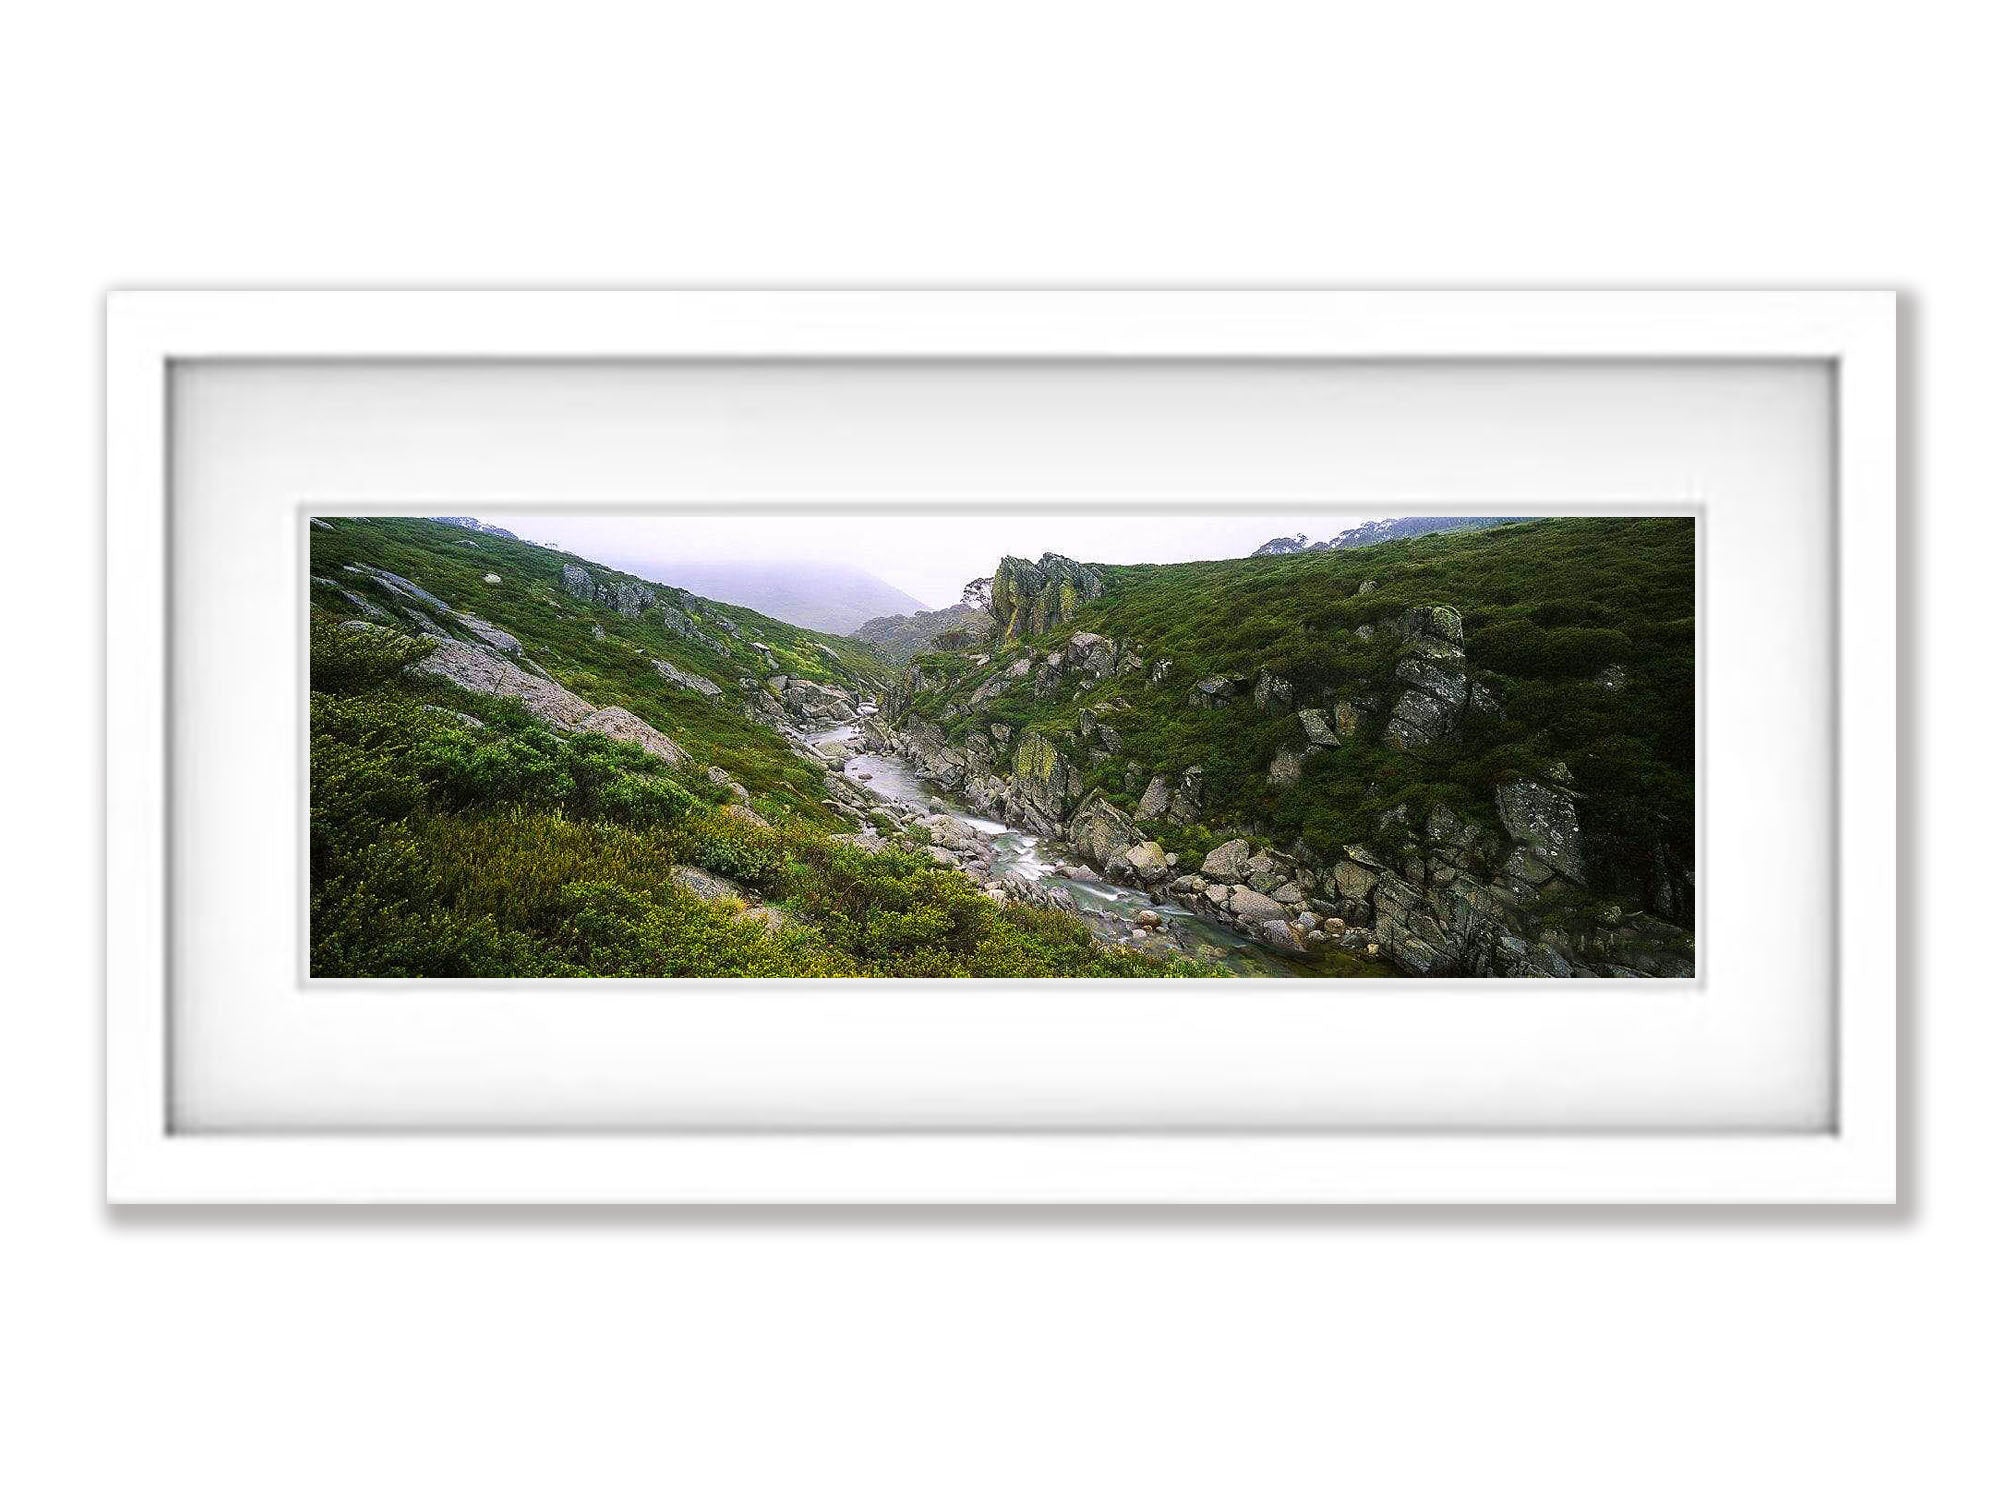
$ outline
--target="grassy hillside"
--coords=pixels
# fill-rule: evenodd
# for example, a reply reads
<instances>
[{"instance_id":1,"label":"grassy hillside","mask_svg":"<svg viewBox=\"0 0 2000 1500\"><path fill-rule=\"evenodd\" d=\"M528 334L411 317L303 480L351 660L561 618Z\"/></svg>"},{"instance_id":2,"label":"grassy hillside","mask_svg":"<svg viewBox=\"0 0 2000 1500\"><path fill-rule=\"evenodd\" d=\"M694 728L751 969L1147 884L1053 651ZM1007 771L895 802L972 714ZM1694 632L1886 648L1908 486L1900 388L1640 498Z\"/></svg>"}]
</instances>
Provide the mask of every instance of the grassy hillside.
<instances>
[{"instance_id":1,"label":"grassy hillside","mask_svg":"<svg viewBox=\"0 0 2000 1500\"><path fill-rule=\"evenodd\" d=\"M341 519L311 531L311 623L311 965L316 976L949 976L1154 975L1203 972L1197 965L1104 948L1075 916L991 901L963 873L940 868L917 847L858 848L850 819L828 804L826 774L769 724L746 718L739 678L784 671L859 688L871 687L882 667L856 646L702 599L679 599L703 624L704 645L670 629L658 605L634 617L563 592L564 554L420 519ZM687 752L678 763L596 733L565 733L518 704L416 669L441 643L417 636L397 592L348 566L383 568L520 642L519 656L595 706L629 709ZM668 682L652 664L658 658L725 689L714 698ZM447 608L426 615L468 643L480 635Z\"/></svg>"},{"instance_id":2,"label":"grassy hillside","mask_svg":"<svg viewBox=\"0 0 2000 1500\"><path fill-rule=\"evenodd\" d=\"M1327 855L1374 834L1384 815L1401 806L1420 824L1433 806L1490 813L1495 787L1512 775L1544 777L1561 761L1587 813L1594 888L1636 900L1645 891L1659 844L1692 865L1694 851L1695 531L1692 519L1538 520L1347 550L1166 566L1096 566L1106 592L1032 647L1046 649L1082 629L1136 645L1149 663L1172 662L1163 675L1125 674L1073 696L1038 696L1032 676L1014 678L969 716L961 706L1015 657L1011 651L982 666L963 654L919 657L924 683L911 708L960 738L981 719L1073 737L1083 708L1118 735L1118 751L1085 766L1086 780L1130 812L1150 775L1203 767L1206 792L1201 826L1144 825L1170 849L1196 858L1227 830L1254 829ZM1447 604L1463 613L1465 663L1503 712L1469 718L1456 742L1418 753L1384 745L1380 729L1397 692L1398 638L1382 625L1412 605ZM1297 786L1274 785L1267 773L1278 751L1303 749L1306 735L1287 705L1258 705L1247 690L1220 708L1190 707L1189 692L1203 678L1253 679L1262 671L1285 679L1297 707L1348 700L1366 705L1367 730L1307 759Z\"/></svg>"},{"instance_id":3,"label":"grassy hillside","mask_svg":"<svg viewBox=\"0 0 2000 1500\"><path fill-rule=\"evenodd\" d=\"M872 691L887 669L858 644L804 630L746 609L706 600L696 601L703 619L729 621L738 631L705 630L720 652L670 631L656 608L636 620L568 596L562 589L562 566L585 561L568 554L417 518L341 518L311 532L311 574L393 608L395 601L343 569L351 562L387 569L516 636L525 655L566 687L597 705L622 707L663 728L699 759L715 764L753 790L759 810L831 825L819 774L789 751L778 734L744 721L738 678L788 673ZM657 659L712 681L724 692L712 700L667 682L651 664ZM312 604L340 619L360 613L337 590L315 583ZM637 579L590 564L598 577ZM756 642L770 647L770 663L755 647ZM652 585L665 599L674 593Z\"/></svg>"}]
</instances>

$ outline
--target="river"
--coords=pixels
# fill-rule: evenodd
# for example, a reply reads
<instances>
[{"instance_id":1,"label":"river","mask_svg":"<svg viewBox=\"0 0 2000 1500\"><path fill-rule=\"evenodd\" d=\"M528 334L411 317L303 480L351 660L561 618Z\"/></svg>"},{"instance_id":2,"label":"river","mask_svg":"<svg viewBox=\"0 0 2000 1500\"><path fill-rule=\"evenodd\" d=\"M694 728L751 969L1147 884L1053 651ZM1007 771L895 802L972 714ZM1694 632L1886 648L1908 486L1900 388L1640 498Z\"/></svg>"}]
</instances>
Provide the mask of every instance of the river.
<instances>
[{"instance_id":1,"label":"river","mask_svg":"<svg viewBox=\"0 0 2000 1500\"><path fill-rule=\"evenodd\" d=\"M1058 874L1039 836L986 818L959 804L902 758L879 754L862 747L859 721L807 735L807 744L855 747L841 774L886 799L920 812L944 812L977 830L993 844L993 880L1015 875L1068 891L1078 907L1109 940L1131 945L1130 932L1143 911L1152 911L1186 949L1246 976L1327 976L1338 968L1321 961L1281 954L1256 943L1239 932L1206 919L1177 904L1156 902L1144 891L1103 880L1076 880Z\"/></svg>"}]
</instances>

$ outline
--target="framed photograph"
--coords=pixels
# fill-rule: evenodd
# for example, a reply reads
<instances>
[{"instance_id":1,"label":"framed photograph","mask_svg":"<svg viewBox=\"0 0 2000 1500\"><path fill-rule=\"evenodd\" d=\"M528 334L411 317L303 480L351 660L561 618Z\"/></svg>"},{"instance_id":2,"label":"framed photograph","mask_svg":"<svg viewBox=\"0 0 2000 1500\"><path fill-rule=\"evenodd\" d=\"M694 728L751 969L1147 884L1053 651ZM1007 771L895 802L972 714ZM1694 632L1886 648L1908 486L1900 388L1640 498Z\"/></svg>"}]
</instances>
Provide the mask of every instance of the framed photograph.
<instances>
[{"instance_id":1,"label":"framed photograph","mask_svg":"<svg viewBox=\"0 0 2000 1500\"><path fill-rule=\"evenodd\" d=\"M117 1203L763 1203L810 1204L1891 1203L1896 1199L1895 300L1889 293L746 292L114 293L107 314L110 817L107 1193Z\"/></svg>"}]
</instances>

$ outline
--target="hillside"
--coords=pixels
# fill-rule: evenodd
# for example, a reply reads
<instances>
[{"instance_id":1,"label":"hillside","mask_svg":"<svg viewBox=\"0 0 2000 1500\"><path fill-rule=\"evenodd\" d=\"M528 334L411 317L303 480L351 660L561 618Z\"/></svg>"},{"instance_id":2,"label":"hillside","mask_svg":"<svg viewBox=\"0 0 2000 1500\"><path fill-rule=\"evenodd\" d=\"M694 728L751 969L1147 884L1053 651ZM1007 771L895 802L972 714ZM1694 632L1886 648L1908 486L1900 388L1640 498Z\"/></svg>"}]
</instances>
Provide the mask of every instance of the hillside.
<instances>
[{"instance_id":1,"label":"hillside","mask_svg":"<svg viewBox=\"0 0 2000 1500\"><path fill-rule=\"evenodd\" d=\"M1275 945L1306 946L1336 921L1341 944L1390 957L1405 973L1691 974L1695 852L1695 546L1691 519L1548 519L1280 556L1161 566L1084 565L1059 557L1004 562L994 587L1018 638L996 650L918 655L868 733L993 815L1022 822ZM1142 842L1162 854L1149 871L1132 860Z\"/></svg>"},{"instance_id":2,"label":"hillside","mask_svg":"<svg viewBox=\"0 0 2000 1500\"><path fill-rule=\"evenodd\" d=\"M1292 555L1303 552L1352 549L1450 531L1478 529L1526 519L1519 517L1466 517L1408 516L1359 523L1320 541L1310 541L1304 532L1269 539L1249 554L1256 557Z\"/></svg>"},{"instance_id":3,"label":"hillside","mask_svg":"<svg viewBox=\"0 0 2000 1500\"><path fill-rule=\"evenodd\" d=\"M851 638L864 644L893 664L900 665L921 652L939 649L970 649L986 642L996 626L992 612L992 579L982 577L967 584L959 601L946 609L873 618L849 633Z\"/></svg>"},{"instance_id":4,"label":"hillside","mask_svg":"<svg viewBox=\"0 0 2000 1500\"><path fill-rule=\"evenodd\" d=\"M864 647L489 531L415 518L322 518L310 523L312 973L319 976L750 975L950 976L1175 974L1205 972L1176 953L1111 949L1071 910L1054 909L1039 893L976 884L938 841L961 841L949 820L924 822L838 774L805 736L860 720L889 670Z\"/></svg>"}]
</instances>

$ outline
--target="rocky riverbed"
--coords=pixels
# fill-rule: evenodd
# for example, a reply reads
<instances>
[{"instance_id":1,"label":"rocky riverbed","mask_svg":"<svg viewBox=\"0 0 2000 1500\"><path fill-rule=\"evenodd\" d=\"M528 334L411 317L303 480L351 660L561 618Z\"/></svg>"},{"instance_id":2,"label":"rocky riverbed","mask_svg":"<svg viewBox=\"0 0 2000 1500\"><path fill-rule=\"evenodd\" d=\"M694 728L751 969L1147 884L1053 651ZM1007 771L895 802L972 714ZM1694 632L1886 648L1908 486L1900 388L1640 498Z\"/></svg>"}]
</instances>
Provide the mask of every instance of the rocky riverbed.
<instances>
[{"instance_id":1,"label":"rocky riverbed","mask_svg":"<svg viewBox=\"0 0 2000 1500\"><path fill-rule=\"evenodd\" d=\"M864 742L859 724L851 723L807 736L807 744L847 780L868 792L878 836L897 831L925 840L935 861L966 873L994 898L1073 912L1088 921L1106 941L1143 950L1186 953L1251 976L1324 975L1344 972L1308 956L1275 952L1231 928L1203 918L1188 907L1107 878L1070 851L1039 835L974 813L921 776L910 761Z\"/></svg>"}]
</instances>

